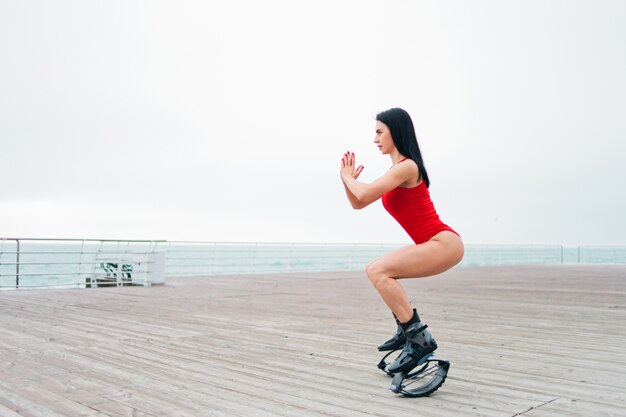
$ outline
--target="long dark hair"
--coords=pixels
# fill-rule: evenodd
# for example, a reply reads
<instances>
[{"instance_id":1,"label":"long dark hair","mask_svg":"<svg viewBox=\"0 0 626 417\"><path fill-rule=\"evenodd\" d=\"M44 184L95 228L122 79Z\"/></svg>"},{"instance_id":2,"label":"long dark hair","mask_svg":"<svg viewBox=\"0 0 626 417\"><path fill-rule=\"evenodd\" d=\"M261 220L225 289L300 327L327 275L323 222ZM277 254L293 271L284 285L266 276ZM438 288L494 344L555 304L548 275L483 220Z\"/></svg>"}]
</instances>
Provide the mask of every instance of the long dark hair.
<instances>
[{"instance_id":1,"label":"long dark hair","mask_svg":"<svg viewBox=\"0 0 626 417\"><path fill-rule=\"evenodd\" d=\"M409 114L404 110L400 108L394 108L381 112L376 116L376 120L385 124L389 129L395 146L402 155L413 160L417 164L419 172L418 173L419 177L425 182L428 188L430 185L429 177L426 170L424 164L413 124Z\"/></svg>"}]
</instances>

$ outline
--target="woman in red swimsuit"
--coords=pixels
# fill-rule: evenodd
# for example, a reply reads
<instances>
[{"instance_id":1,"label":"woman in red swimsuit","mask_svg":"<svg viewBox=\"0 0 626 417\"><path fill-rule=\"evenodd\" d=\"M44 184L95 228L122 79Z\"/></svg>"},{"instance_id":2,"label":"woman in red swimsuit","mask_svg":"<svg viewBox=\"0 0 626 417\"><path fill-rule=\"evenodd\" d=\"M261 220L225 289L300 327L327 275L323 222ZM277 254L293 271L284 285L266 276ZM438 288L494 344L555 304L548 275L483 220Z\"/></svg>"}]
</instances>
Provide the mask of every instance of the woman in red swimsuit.
<instances>
[{"instance_id":1,"label":"woman in red swimsuit","mask_svg":"<svg viewBox=\"0 0 626 417\"><path fill-rule=\"evenodd\" d=\"M392 252L370 263L365 269L368 277L396 318L397 332L392 338L378 347L379 350L394 350L404 345L402 353L386 370L393 373L410 370L437 348L437 344L420 320L417 311L412 308L405 292L398 280L404 278L428 277L444 272L460 262L464 254L464 246L459 234L440 220L431 201L428 188L430 183L422 158L412 121L408 113L400 108L394 108L377 114L375 142L382 154L390 155L392 167L386 174L369 184L356 181L363 169L362 165L356 167L354 153L346 152L342 159L340 173L348 199L353 208L361 209L381 198L385 208L405 230L415 243Z\"/></svg>"}]
</instances>

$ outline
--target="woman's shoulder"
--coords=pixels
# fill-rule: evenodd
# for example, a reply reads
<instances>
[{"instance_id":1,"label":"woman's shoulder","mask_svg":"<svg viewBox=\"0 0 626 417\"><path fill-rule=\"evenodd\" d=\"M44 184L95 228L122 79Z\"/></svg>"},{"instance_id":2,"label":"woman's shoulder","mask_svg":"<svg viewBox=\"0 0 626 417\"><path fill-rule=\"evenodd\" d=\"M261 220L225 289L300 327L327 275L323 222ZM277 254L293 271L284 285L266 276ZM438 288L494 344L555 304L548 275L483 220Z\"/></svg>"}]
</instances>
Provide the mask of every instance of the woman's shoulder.
<instances>
[{"instance_id":1,"label":"woman's shoulder","mask_svg":"<svg viewBox=\"0 0 626 417\"><path fill-rule=\"evenodd\" d=\"M407 158L402 160L395 164L392 168L396 173L405 179L402 186L407 187L411 187L417 185L419 176L419 169L417 164L413 159Z\"/></svg>"},{"instance_id":2,"label":"woman's shoulder","mask_svg":"<svg viewBox=\"0 0 626 417\"><path fill-rule=\"evenodd\" d=\"M412 159L407 157L403 158L397 163L397 165L406 164L411 165L417 167L417 163Z\"/></svg>"},{"instance_id":3,"label":"woman's shoulder","mask_svg":"<svg viewBox=\"0 0 626 417\"><path fill-rule=\"evenodd\" d=\"M409 158L404 158L399 161L395 164L393 165L391 169L393 169L405 171L416 171L419 169L416 162L413 160Z\"/></svg>"}]
</instances>

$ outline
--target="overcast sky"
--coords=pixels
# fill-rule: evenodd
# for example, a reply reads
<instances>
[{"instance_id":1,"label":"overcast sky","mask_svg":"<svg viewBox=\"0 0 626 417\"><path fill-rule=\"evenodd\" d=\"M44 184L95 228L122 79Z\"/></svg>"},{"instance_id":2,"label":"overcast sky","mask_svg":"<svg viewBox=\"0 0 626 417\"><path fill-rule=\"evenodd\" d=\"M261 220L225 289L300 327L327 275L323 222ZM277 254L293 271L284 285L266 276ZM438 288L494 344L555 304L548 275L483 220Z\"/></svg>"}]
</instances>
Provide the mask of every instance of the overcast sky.
<instances>
[{"instance_id":1,"label":"overcast sky","mask_svg":"<svg viewBox=\"0 0 626 417\"><path fill-rule=\"evenodd\" d=\"M361 242L411 242L379 203L355 212L345 198L338 173L343 151L351 149L365 166L361 179L370 182L388 170L390 162L373 144L376 112L402 106L412 115L431 182L431 195L442 219L462 234L466 243L626 244L626 2L622 1L170 1L40 1L0 0L0 236L242 241Z\"/></svg>"}]
</instances>

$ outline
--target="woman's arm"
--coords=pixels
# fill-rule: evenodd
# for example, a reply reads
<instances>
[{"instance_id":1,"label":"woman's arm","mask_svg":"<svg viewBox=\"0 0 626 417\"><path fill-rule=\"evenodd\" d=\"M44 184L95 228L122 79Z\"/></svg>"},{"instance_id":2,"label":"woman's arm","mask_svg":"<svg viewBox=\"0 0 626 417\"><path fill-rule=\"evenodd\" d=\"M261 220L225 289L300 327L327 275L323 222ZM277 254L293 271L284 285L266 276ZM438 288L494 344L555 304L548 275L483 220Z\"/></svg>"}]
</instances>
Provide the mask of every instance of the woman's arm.
<instances>
[{"instance_id":1,"label":"woman's arm","mask_svg":"<svg viewBox=\"0 0 626 417\"><path fill-rule=\"evenodd\" d=\"M342 160L341 177L349 200L353 208L358 209L364 208L381 197L383 193L390 191L415 176L417 167L415 163L409 162L393 166L386 174L369 184L357 181L356 179L362 170L362 165L355 171L355 158L353 153L346 153ZM358 171L356 177L353 175Z\"/></svg>"},{"instance_id":2,"label":"woman's arm","mask_svg":"<svg viewBox=\"0 0 626 417\"><path fill-rule=\"evenodd\" d=\"M360 209L365 207L352 193L349 189L344 182L343 184L348 199L351 205L354 209Z\"/></svg>"}]
</instances>

